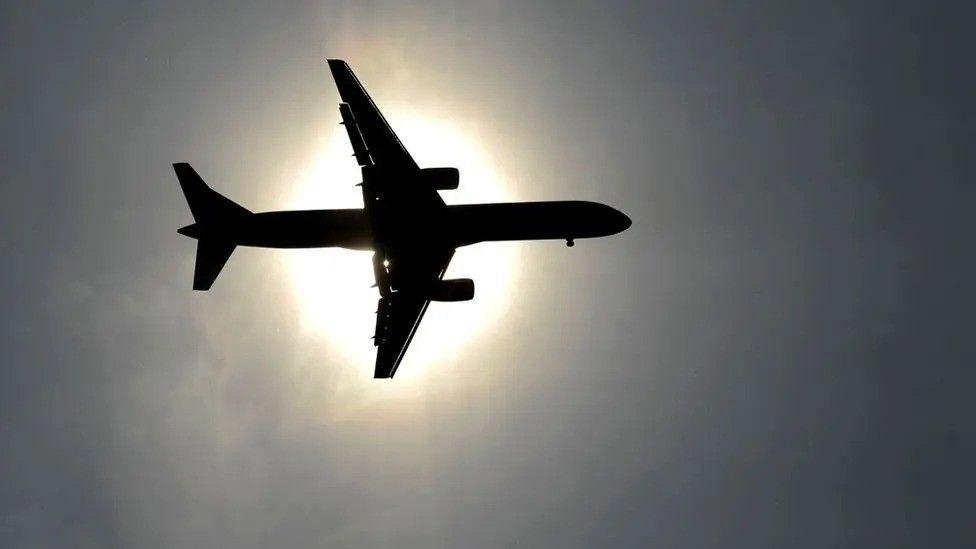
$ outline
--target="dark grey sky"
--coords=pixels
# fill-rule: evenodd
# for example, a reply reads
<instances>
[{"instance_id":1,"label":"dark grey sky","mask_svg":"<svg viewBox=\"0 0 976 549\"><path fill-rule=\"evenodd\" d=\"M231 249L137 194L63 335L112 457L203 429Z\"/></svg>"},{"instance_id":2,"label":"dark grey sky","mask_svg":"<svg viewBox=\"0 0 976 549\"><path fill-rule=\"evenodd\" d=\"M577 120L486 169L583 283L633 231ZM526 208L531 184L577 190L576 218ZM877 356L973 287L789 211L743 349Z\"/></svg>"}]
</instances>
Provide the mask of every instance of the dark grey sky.
<instances>
[{"instance_id":1,"label":"dark grey sky","mask_svg":"<svg viewBox=\"0 0 976 549\"><path fill-rule=\"evenodd\" d=\"M974 132L973 10L905 3L650 3L631 5L359 2L245 5L118 2L92 7L5 3L0 12L0 281L0 543L3 547L362 546L972 547L976 483L973 218ZM339 119L325 57L346 58L385 108L454 120L478 137L521 200L573 198L605 201L627 211L635 223L624 235L567 248L557 243L520 244L520 274L505 314L412 383L373 385L368 364L341 364L325 338L299 328L303 297L295 294L279 252L241 250L209 294L190 292L192 245L174 232L190 218L169 164L192 161L214 186L254 210L281 207L292 174Z\"/></svg>"}]
</instances>

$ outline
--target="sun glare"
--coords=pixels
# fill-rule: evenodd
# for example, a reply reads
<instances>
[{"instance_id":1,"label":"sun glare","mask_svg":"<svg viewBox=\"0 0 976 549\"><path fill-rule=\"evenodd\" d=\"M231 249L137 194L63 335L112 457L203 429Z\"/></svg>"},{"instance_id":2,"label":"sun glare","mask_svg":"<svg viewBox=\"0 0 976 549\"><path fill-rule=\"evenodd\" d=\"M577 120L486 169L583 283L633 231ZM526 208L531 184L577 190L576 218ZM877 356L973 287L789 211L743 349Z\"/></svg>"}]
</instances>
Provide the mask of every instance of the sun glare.
<instances>
[{"instance_id":1,"label":"sun glare","mask_svg":"<svg viewBox=\"0 0 976 549\"><path fill-rule=\"evenodd\" d=\"M378 292L372 285L371 253L336 249L290 250L287 265L300 306L303 328L324 338L335 357L371 376L375 352L372 341ZM503 315L509 305L507 295L517 276L518 245L510 243L490 243L458 249L445 276L473 278L476 286L474 301L458 303L432 303L396 378L414 378L423 374L429 366L446 366L455 361L475 335L485 331ZM451 123L407 114L389 116L390 122L420 167L453 166L461 171L460 189L441 193L447 203L511 201L509 189L492 168L491 160L480 146ZM351 149L343 127L336 125L297 179L294 192L286 206L291 209L310 209L363 207L360 189L354 185L361 180L360 170L351 156Z\"/></svg>"}]
</instances>

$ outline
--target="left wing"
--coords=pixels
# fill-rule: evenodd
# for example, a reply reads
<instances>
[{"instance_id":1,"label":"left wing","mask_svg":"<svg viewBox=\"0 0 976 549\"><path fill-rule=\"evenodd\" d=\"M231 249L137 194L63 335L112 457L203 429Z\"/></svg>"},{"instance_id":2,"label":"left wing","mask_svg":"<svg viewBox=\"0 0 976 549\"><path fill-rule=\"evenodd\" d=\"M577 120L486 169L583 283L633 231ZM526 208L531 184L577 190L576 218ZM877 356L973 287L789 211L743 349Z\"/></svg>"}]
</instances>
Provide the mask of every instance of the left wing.
<instances>
[{"instance_id":1,"label":"left wing","mask_svg":"<svg viewBox=\"0 0 976 549\"><path fill-rule=\"evenodd\" d=\"M392 378L396 371L423 317L430 302L429 287L443 276L454 253L452 247L430 255L426 261L405 258L401 261L392 261L387 269L390 276L402 281L397 290L379 299L374 343L377 347L377 353L374 374L374 378Z\"/></svg>"}]
</instances>

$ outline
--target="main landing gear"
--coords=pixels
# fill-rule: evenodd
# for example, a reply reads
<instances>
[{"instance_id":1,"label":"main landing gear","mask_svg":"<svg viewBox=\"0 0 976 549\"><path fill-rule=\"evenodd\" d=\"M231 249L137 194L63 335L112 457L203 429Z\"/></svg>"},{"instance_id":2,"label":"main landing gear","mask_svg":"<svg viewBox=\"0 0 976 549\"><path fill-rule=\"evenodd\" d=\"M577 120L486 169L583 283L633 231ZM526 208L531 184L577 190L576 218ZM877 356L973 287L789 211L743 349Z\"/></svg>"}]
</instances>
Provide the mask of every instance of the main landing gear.
<instances>
[{"instance_id":1,"label":"main landing gear","mask_svg":"<svg viewBox=\"0 0 976 549\"><path fill-rule=\"evenodd\" d=\"M572 247L575 245L574 241L575 240L571 238L567 238L566 243L567 247Z\"/></svg>"}]
</instances>

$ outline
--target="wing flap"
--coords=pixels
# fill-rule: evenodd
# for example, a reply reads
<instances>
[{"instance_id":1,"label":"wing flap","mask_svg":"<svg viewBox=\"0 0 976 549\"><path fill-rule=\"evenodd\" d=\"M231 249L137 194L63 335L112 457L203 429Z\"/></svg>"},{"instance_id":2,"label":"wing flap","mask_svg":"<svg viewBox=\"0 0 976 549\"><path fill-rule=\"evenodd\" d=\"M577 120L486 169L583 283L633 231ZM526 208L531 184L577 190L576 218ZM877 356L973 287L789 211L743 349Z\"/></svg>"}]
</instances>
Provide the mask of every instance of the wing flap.
<instances>
[{"instance_id":1,"label":"wing flap","mask_svg":"<svg viewBox=\"0 0 976 549\"><path fill-rule=\"evenodd\" d=\"M352 111L348 103L340 103L339 107L342 123L345 127L356 159L360 166L365 166L373 164L359 128L352 113Z\"/></svg>"}]
</instances>

